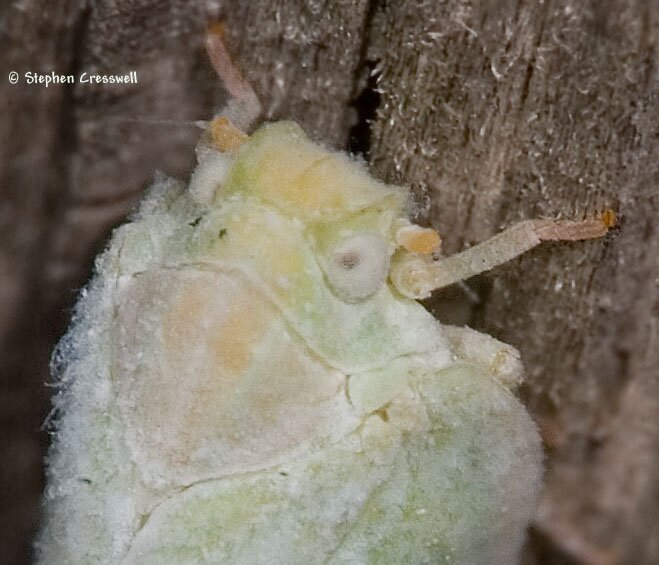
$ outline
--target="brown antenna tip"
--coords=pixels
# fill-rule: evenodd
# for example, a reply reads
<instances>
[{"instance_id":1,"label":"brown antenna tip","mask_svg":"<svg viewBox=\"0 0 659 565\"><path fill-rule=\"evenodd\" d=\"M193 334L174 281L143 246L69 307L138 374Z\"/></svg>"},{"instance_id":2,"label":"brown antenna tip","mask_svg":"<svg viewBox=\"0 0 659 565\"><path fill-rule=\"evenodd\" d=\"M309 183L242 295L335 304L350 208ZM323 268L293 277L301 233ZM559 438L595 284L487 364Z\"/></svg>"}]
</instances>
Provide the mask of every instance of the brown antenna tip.
<instances>
[{"instance_id":1,"label":"brown antenna tip","mask_svg":"<svg viewBox=\"0 0 659 565\"><path fill-rule=\"evenodd\" d=\"M611 209L606 209L601 213L600 218L603 223L609 229L616 227L618 220L617 215L615 211Z\"/></svg>"},{"instance_id":2,"label":"brown antenna tip","mask_svg":"<svg viewBox=\"0 0 659 565\"><path fill-rule=\"evenodd\" d=\"M218 36L221 40L225 40L226 27L224 21L217 21L210 23L207 27L207 34L210 35Z\"/></svg>"}]
</instances>

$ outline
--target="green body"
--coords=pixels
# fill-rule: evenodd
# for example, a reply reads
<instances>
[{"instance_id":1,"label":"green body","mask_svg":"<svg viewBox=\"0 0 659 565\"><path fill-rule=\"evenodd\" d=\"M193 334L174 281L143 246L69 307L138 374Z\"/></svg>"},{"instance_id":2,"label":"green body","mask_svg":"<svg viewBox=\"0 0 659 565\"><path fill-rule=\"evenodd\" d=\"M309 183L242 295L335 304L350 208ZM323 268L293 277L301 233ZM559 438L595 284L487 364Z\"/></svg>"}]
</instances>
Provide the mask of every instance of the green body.
<instances>
[{"instance_id":1,"label":"green body","mask_svg":"<svg viewBox=\"0 0 659 565\"><path fill-rule=\"evenodd\" d=\"M202 161L187 191L170 180L156 185L132 222L118 229L97 264L97 275L81 298L73 325L55 355L55 368L63 387L55 402L60 414L50 455L44 526L37 543L39 563L513 563L535 504L541 473L540 443L534 424L508 388L521 377L521 366L513 349L471 329L443 328L421 305L398 294L385 279L390 256L397 251L396 228L405 221L406 191L376 182L359 163L311 143L294 123L277 123L259 129L236 154L212 154Z\"/></svg>"}]
</instances>

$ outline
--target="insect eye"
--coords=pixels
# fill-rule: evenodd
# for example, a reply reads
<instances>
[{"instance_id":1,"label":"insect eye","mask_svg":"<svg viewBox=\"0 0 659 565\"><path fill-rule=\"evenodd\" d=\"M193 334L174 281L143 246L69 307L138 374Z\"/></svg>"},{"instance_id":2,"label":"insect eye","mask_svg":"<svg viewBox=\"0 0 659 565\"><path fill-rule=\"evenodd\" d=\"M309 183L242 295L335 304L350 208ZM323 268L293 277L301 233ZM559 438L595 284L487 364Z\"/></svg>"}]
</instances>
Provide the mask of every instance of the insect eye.
<instances>
[{"instance_id":1,"label":"insect eye","mask_svg":"<svg viewBox=\"0 0 659 565\"><path fill-rule=\"evenodd\" d=\"M387 243L382 237L376 234L367 233L350 237L337 245L332 252L327 270L327 277L334 290L343 298L350 301L359 301L365 299L377 290L387 277L390 261L390 255Z\"/></svg>"},{"instance_id":2,"label":"insect eye","mask_svg":"<svg viewBox=\"0 0 659 565\"><path fill-rule=\"evenodd\" d=\"M347 270L351 270L359 266L362 261L362 258L360 254L352 250L336 255L335 258L337 265Z\"/></svg>"}]
</instances>

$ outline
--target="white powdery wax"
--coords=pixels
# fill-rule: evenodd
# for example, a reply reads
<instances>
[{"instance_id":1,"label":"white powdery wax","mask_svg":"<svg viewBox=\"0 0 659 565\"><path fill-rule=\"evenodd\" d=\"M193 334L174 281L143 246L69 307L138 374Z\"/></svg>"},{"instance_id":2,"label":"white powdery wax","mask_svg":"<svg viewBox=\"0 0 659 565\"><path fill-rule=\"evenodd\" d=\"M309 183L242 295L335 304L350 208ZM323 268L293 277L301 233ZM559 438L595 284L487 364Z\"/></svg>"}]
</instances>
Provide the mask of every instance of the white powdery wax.
<instances>
[{"instance_id":1,"label":"white powdery wax","mask_svg":"<svg viewBox=\"0 0 659 565\"><path fill-rule=\"evenodd\" d=\"M96 275L79 302L71 328L55 354L54 371L61 387L55 399L57 415L49 461L44 523L37 544L38 563L418 563L509 564L516 560L541 484L541 447L535 425L510 390L523 378L516 350L467 328L445 328L388 278L390 263L435 249L438 239L406 222L408 191L376 181L360 163L311 142L296 124L281 122L264 126L230 151L205 154L188 188L162 178L131 222L117 229L96 266Z\"/></svg>"}]
</instances>

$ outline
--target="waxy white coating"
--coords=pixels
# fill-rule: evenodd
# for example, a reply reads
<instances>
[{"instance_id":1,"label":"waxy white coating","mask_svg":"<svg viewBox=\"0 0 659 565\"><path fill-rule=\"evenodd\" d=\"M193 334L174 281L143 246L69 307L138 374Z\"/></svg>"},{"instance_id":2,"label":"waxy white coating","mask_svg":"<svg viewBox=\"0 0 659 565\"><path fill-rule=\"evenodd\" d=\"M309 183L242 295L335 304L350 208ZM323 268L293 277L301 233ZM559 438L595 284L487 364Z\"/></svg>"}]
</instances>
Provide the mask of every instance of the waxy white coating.
<instances>
[{"instance_id":1,"label":"waxy white coating","mask_svg":"<svg viewBox=\"0 0 659 565\"><path fill-rule=\"evenodd\" d=\"M95 276L79 300L72 326L53 359L60 388L54 402L58 411L49 461L44 523L37 544L38 563L419 563L510 564L516 560L541 482L541 448L535 425L509 389L522 379L520 358L513 348L467 328L444 328L419 303L400 294L386 277L390 258L401 251L396 234L406 214L407 191L375 181L360 163L310 142L296 124L281 122L262 127L234 154L204 154L188 188L166 179L154 187L131 222L115 230L107 250L97 260Z\"/></svg>"}]
</instances>

